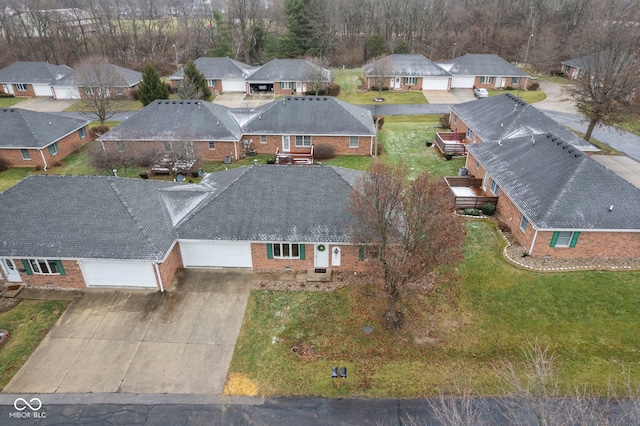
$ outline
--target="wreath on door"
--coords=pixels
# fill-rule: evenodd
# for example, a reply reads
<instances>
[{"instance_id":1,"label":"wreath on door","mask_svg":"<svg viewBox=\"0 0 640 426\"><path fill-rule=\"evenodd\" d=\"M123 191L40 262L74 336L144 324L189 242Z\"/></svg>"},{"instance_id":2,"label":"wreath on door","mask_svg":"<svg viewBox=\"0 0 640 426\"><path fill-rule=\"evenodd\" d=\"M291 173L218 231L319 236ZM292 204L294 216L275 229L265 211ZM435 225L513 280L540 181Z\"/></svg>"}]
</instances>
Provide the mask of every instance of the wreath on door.
<instances>
[{"instance_id":1,"label":"wreath on door","mask_svg":"<svg viewBox=\"0 0 640 426\"><path fill-rule=\"evenodd\" d=\"M325 245L321 244L317 246L317 250L320 252L326 251L324 250L326 249Z\"/></svg>"}]
</instances>

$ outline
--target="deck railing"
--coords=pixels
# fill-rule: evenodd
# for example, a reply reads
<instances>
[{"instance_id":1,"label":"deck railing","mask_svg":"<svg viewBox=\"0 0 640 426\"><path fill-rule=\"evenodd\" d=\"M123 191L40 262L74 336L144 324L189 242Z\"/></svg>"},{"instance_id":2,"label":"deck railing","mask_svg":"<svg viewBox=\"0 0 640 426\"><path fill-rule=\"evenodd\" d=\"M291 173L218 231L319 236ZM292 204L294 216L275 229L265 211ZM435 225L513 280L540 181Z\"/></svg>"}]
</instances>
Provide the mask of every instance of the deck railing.
<instances>
[{"instance_id":1,"label":"deck railing","mask_svg":"<svg viewBox=\"0 0 640 426\"><path fill-rule=\"evenodd\" d=\"M294 164L313 164L314 158L314 147L312 146L308 149L304 149L296 148L295 150L286 152L280 152L279 146L276 150L276 164L285 164L289 165Z\"/></svg>"},{"instance_id":2,"label":"deck railing","mask_svg":"<svg viewBox=\"0 0 640 426\"><path fill-rule=\"evenodd\" d=\"M450 192L454 201L454 208L459 209L472 208L481 209L485 203L490 203L497 204L499 198L495 196L462 196L456 195L454 191L450 188L455 187L461 187L480 188L482 184L482 179L469 177L462 177L456 176L454 177L445 177L445 180L450 189Z\"/></svg>"},{"instance_id":3,"label":"deck railing","mask_svg":"<svg viewBox=\"0 0 640 426\"><path fill-rule=\"evenodd\" d=\"M443 153L452 153L456 155L467 155L466 145L461 141L464 141L465 135L463 134L452 132L437 132L435 138L435 143L439 150Z\"/></svg>"}]
</instances>

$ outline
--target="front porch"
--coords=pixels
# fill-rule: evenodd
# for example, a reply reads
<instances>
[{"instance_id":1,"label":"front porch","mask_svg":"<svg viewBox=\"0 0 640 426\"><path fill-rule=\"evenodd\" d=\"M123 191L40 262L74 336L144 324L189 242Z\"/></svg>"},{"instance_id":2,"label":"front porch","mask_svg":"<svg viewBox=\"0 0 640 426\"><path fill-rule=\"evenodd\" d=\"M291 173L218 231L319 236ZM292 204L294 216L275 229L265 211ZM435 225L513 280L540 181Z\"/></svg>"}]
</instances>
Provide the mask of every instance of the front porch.
<instances>
[{"instance_id":1,"label":"front porch","mask_svg":"<svg viewBox=\"0 0 640 426\"><path fill-rule=\"evenodd\" d=\"M444 178L449 188L454 201L454 207L457 209L473 208L478 209L482 209L483 204L488 203L497 204L498 197L494 196L486 196L482 195L484 191L481 189L482 179L465 176L455 176L453 177L446 177Z\"/></svg>"},{"instance_id":2,"label":"front porch","mask_svg":"<svg viewBox=\"0 0 640 426\"><path fill-rule=\"evenodd\" d=\"M465 156L467 155L467 151L466 146L463 142L465 139L465 133L449 132L437 132L435 138L435 144L438 149L442 154L447 153L451 153L458 156L460 155Z\"/></svg>"},{"instance_id":3,"label":"front porch","mask_svg":"<svg viewBox=\"0 0 640 426\"><path fill-rule=\"evenodd\" d=\"M276 164L290 165L301 164L313 164L314 160L314 146L308 147L297 147L289 151L281 151L279 147L276 150L275 157L276 155Z\"/></svg>"}]
</instances>

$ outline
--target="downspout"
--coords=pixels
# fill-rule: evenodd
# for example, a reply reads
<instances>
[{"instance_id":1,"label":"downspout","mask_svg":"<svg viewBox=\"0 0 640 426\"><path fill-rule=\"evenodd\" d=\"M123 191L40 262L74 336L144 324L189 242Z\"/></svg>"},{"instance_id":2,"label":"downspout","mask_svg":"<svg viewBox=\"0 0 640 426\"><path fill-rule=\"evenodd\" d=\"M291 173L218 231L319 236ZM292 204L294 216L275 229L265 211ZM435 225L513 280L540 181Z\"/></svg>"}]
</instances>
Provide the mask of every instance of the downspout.
<instances>
[{"instance_id":1,"label":"downspout","mask_svg":"<svg viewBox=\"0 0 640 426\"><path fill-rule=\"evenodd\" d=\"M531 255L537 238L538 232L537 228L534 234L534 238L533 238L531 246L529 251L528 254Z\"/></svg>"},{"instance_id":2,"label":"downspout","mask_svg":"<svg viewBox=\"0 0 640 426\"><path fill-rule=\"evenodd\" d=\"M44 171L47 171L48 167L46 160L42 151L43 150L39 150L40 153L44 164Z\"/></svg>"},{"instance_id":3,"label":"downspout","mask_svg":"<svg viewBox=\"0 0 640 426\"><path fill-rule=\"evenodd\" d=\"M236 145L238 141L234 141L233 143L234 149L234 153L235 159L237 162L238 158L237 145Z\"/></svg>"},{"instance_id":4,"label":"downspout","mask_svg":"<svg viewBox=\"0 0 640 426\"><path fill-rule=\"evenodd\" d=\"M158 266L157 262L156 264L155 262L154 265L155 269L159 284L160 284L160 291L164 293L164 289L162 280Z\"/></svg>"}]
</instances>

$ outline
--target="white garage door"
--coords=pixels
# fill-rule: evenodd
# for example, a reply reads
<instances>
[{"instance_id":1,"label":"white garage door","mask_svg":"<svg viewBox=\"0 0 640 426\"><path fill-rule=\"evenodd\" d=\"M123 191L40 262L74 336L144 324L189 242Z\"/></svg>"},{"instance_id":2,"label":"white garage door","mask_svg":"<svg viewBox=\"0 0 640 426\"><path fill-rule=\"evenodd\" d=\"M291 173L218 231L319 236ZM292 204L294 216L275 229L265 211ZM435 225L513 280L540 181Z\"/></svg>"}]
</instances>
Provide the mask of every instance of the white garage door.
<instances>
[{"instance_id":1,"label":"white garage door","mask_svg":"<svg viewBox=\"0 0 640 426\"><path fill-rule=\"evenodd\" d=\"M33 87L35 96L47 96L51 97L52 95L52 91L50 86L48 85L42 85L34 84Z\"/></svg>"},{"instance_id":2,"label":"white garage door","mask_svg":"<svg viewBox=\"0 0 640 426\"><path fill-rule=\"evenodd\" d=\"M90 260L80 262L80 267L86 283L88 287L132 287L157 288L155 276L152 263L148 262L105 261Z\"/></svg>"},{"instance_id":3,"label":"white garage door","mask_svg":"<svg viewBox=\"0 0 640 426\"><path fill-rule=\"evenodd\" d=\"M180 241L180 246L184 267L225 267L248 268L252 267L251 247L249 242L223 241Z\"/></svg>"},{"instance_id":4,"label":"white garage door","mask_svg":"<svg viewBox=\"0 0 640 426\"><path fill-rule=\"evenodd\" d=\"M448 90L448 86L449 78L435 78L423 77L423 85L422 90Z\"/></svg>"},{"instance_id":5,"label":"white garage door","mask_svg":"<svg viewBox=\"0 0 640 426\"><path fill-rule=\"evenodd\" d=\"M473 88L473 86L475 82L475 78L474 76L470 76L458 77L454 76L452 79L452 88Z\"/></svg>"},{"instance_id":6,"label":"white garage door","mask_svg":"<svg viewBox=\"0 0 640 426\"><path fill-rule=\"evenodd\" d=\"M223 79L222 84L223 92L246 92L246 85L244 79Z\"/></svg>"},{"instance_id":7,"label":"white garage door","mask_svg":"<svg viewBox=\"0 0 640 426\"><path fill-rule=\"evenodd\" d=\"M80 99L80 95L78 89L74 87L62 86L55 86L53 87L56 99Z\"/></svg>"}]
</instances>

